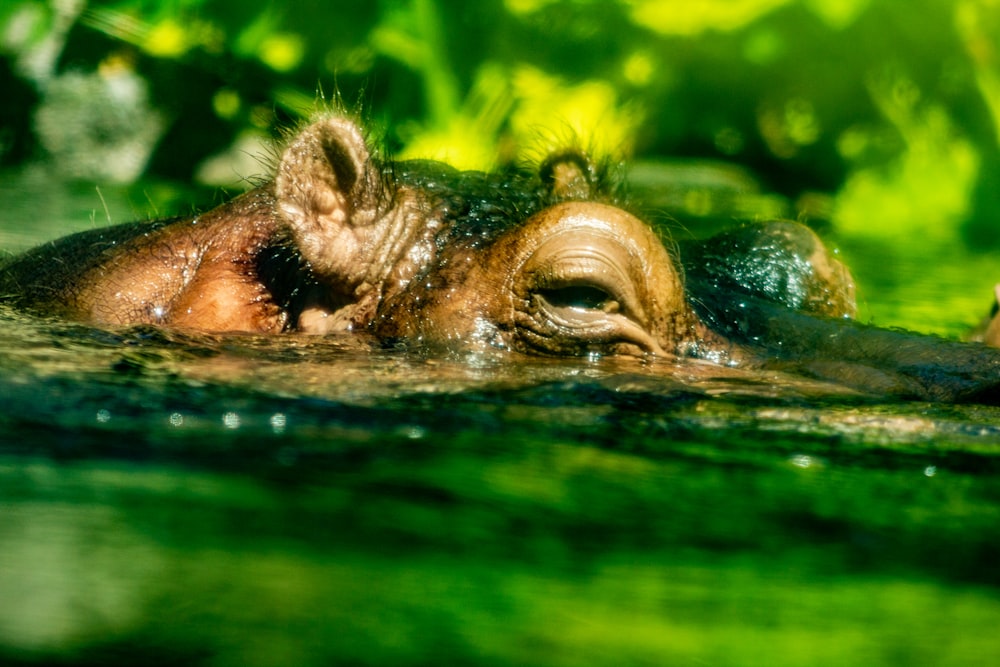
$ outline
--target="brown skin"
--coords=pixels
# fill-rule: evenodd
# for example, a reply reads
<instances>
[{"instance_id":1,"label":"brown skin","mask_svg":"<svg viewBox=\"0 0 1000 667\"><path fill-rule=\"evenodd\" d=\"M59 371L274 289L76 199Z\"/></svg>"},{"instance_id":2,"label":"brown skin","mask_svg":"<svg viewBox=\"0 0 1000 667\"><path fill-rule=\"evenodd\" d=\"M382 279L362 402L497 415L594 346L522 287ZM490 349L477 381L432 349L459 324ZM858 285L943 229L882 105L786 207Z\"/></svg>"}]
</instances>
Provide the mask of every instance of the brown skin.
<instances>
[{"instance_id":1,"label":"brown skin","mask_svg":"<svg viewBox=\"0 0 1000 667\"><path fill-rule=\"evenodd\" d=\"M267 191L251 193L195 219L169 227L122 246L120 251L110 255L107 262L81 277L74 304L85 319L101 324L118 325L142 323L160 324L173 327L222 331L281 332L287 322L287 314L278 307L251 269L256 252L270 242L275 233L276 222L272 214Z\"/></svg>"},{"instance_id":2,"label":"brown skin","mask_svg":"<svg viewBox=\"0 0 1000 667\"><path fill-rule=\"evenodd\" d=\"M2 288L19 305L97 324L115 326L145 323L196 329L280 332L286 316L276 308L251 268L255 254L275 236L279 224L273 213L273 197L267 188L248 193L203 215L164 223L136 224L79 234L36 248L5 267Z\"/></svg>"},{"instance_id":3,"label":"brown skin","mask_svg":"<svg viewBox=\"0 0 1000 667\"><path fill-rule=\"evenodd\" d=\"M609 354L696 357L722 364L788 370L877 393L925 399L1000 402L1000 352L990 348L865 327L849 320L854 312L853 279L810 230L794 223L778 222L741 228L687 248L684 269L647 224L603 198L599 174L584 155L572 150L548 157L535 174L458 172L438 163L384 163L373 156L356 124L332 115L300 129L281 154L274 181L200 216L84 232L35 249L0 267L0 298L24 308L107 326L146 324L214 332L365 333L385 342L402 341L432 347L503 350L554 355Z\"/></svg>"},{"instance_id":4,"label":"brown skin","mask_svg":"<svg viewBox=\"0 0 1000 667\"><path fill-rule=\"evenodd\" d=\"M420 191L397 186L390 197L358 131L343 119L332 119L312 124L299 134L283 155L276 180L278 207L291 229L296 246L324 282L349 297L347 305L336 311L315 307L299 318L299 330L319 332L367 328L380 339L399 338L433 344L491 347L560 354L592 350L608 353L673 353L687 341L712 337L687 306L679 277L661 242L645 224L619 208L589 201L567 201L539 211L485 246L459 238L441 248L435 236L453 221ZM590 197L585 161L576 153L566 153L543 164L554 199ZM554 290L589 287L598 295L599 307L585 308L550 301Z\"/></svg>"},{"instance_id":5,"label":"brown skin","mask_svg":"<svg viewBox=\"0 0 1000 667\"><path fill-rule=\"evenodd\" d=\"M385 299L374 328L380 337L462 342L553 354L577 354L593 351L621 354L675 354L685 342L711 337L687 305L680 279L666 250L645 224L619 208L588 202L565 202L544 210L501 236L483 252L464 247L449 248L441 259L442 272L433 279Z\"/></svg>"},{"instance_id":6,"label":"brown skin","mask_svg":"<svg viewBox=\"0 0 1000 667\"><path fill-rule=\"evenodd\" d=\"M253 333L367 331L380 339L400 339L462 347L482 346L552 354L609 353L672 355L708 342L728 357L730 345L703 326L688 305L674 261L650 228L632 215L609 204L573 200L590 196L589 162L574 151L550 159L542 168L552 206L544 207L486 241L453 233L444 244L442 236L453 223L445 206L414 186L389 182L356 126L343 118L329 116L299 131L281 155L275 181L202 215L135 231L92 232L34 250L6 271L6 290L21 293L20 304L101 325L151 324L206 331ZM294 248L296 266L281 280L270 274L263 258L277 248ZM65 267L40 273L38 266Z\"/></svg>"}]
</instances>

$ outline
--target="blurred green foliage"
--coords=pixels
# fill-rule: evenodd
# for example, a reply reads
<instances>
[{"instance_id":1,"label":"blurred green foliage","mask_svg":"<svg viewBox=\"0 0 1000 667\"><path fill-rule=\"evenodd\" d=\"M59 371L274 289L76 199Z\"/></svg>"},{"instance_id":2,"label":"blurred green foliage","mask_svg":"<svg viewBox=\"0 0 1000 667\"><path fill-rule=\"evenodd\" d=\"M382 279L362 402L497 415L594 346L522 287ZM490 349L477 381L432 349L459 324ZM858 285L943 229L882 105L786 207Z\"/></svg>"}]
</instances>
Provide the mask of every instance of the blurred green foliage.
<instances>
[{"instance_id":1,"label":"blurred green foliage","mask_svg":"<svg viewBox=\"0 0 1000 667\"><path fill-rule=\"evenodd\" d=\"M472 4L446 0L385 0L378 2L241 3L230 0L145 1L23 0L0 7L0 78L6 93L0 120L0 160L9 165L38 160L73 178L124 183L144 176L227 185L266 170L255 158L276 132L332 102L362 113L392 156L443 158L462 168L488 169L500 163L533 159L553 146L571 141L612 158L725 160L743 165L789 202L783 214L832 221L846 237L890 240L901 234L918 234L937 244L1000 247L995 229L1000 203L1000 5L996 0L712 0L690 1L496 0ZM689 200L688 213L704 213L705 200Z\"/></svg>"}]
</instances>

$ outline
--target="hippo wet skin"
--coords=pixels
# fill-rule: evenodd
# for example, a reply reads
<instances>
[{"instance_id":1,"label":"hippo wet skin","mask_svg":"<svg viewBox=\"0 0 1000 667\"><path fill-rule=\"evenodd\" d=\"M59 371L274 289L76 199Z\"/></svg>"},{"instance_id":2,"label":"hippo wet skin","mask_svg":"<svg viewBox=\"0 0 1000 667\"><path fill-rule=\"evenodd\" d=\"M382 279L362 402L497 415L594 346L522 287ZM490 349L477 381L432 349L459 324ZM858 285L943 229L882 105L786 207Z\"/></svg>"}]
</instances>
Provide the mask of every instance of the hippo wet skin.
<instances>
[{"instance_id":1,"label":"hippo wet skin","mask_svg":"<svg viewBox=\"0 0 1000 667\"><path fill-rule=\"evenodd\" d=\"M17 307L105 326L148 324L206 331L274 334L357 332L382 342L553 355L589 354L703 358L720 364L781 368L888 395L935 400L1000 401L1000 350L900 332L880 330L854 323L853 279L810 230L789 221L749 226L679 249L680 263L649 226L616 204L604 177L583 154L570 150L549 156L533 174L514 170L499 173L461 172L435 161L388 162L374 156L359 126L332 114L301 128L282 151L274 180L198 217L130 224L80 233L28 251L0 268L0 295Z\"/></svg>"}]
</instances>

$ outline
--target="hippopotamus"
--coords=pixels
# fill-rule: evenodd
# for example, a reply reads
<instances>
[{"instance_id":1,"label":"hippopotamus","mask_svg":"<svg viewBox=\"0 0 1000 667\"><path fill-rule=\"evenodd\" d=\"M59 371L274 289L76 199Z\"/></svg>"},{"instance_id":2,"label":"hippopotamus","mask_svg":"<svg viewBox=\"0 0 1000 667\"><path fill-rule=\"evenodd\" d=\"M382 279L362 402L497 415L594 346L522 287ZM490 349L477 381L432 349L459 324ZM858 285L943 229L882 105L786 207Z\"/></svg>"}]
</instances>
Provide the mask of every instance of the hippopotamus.
<instances>
[{"instance_id":1,"label":"hippopotamus","mask_svg":"<svg viewBox=\"0 0 1000 667\"><path fill-rule=\"evenodd\" d=\"M533 170L510 168L490 173L460 171L439 162L384 160L357 121L333 112L316 118L290 136L270 181L206 213L167 220L142 222L79 233L31 250L0 268L0 294L17 307L110 328L143 324L202 331L266 334L358 334L378 343L452 350L491 350L500 354L621 355L671 359L695 358L726 366L779 368L890 395L935 400L994 400L1000 393L1000 353L982 346L866 327L854 322L854 282L848 270L808 227L785 221L744 226L704 241L679 244L664 239L626 205L609 173L577 149L553 152Z\"/></svg>"}]
</instances>

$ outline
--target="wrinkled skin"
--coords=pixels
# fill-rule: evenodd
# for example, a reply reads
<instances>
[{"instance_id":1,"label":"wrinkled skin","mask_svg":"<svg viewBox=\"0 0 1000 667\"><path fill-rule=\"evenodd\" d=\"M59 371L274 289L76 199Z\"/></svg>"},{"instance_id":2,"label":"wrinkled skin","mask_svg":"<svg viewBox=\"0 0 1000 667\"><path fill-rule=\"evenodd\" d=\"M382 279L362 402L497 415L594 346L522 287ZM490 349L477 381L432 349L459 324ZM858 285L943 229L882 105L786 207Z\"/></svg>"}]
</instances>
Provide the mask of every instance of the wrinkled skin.
<instances>
[{"instance_id":1,"label":"wrinkled skin","mask_svg":"<svg viewBox=\"0 0 1000 667\"><path fill-rule=\"evenodd\" d=\"M153 324L212 331L332 333L364 330L378 339L511 349L556 354L589 352L666 355L693 341L716 340L685 303L680 276L668 252L649 227L622 209L592 200L592 167L583 156L571 152L549 159L538 175L461 173L436 163L381 164L373 159L359 130L345 119L329 118L304 128L282 153L275 181L196 218L127 226L81 234L30 252L8 267L5 289L20 305L104 325Z\"/></svg>"},{"instance_id":2,"label":"wrinkled skin","mask_svg":"<svg viewBox=\"0 0 1000 667\"><path fill-rule=\"evenodd\" d=\"M750 226L681 249L682 266L651 228L604 195L601 176L583 154L571 150L548 157L536 174L460 172L435 162L384 163L373 155L356 124L332 115L302 128L283 151L273 181L203 215L85 232L29 251L0 270L0 290L17 306L107 326L146 324L210 331L269 333L363 333L385 343L399 342L451 349L506 350L554 355L613 354L703 358L720 364L786 368L886 394L938 400L993 400L1000 380L1000 355L989 349L854 325L854 285L849 273L807 228L786 221Z\"/></svg>"}]
</instances>

